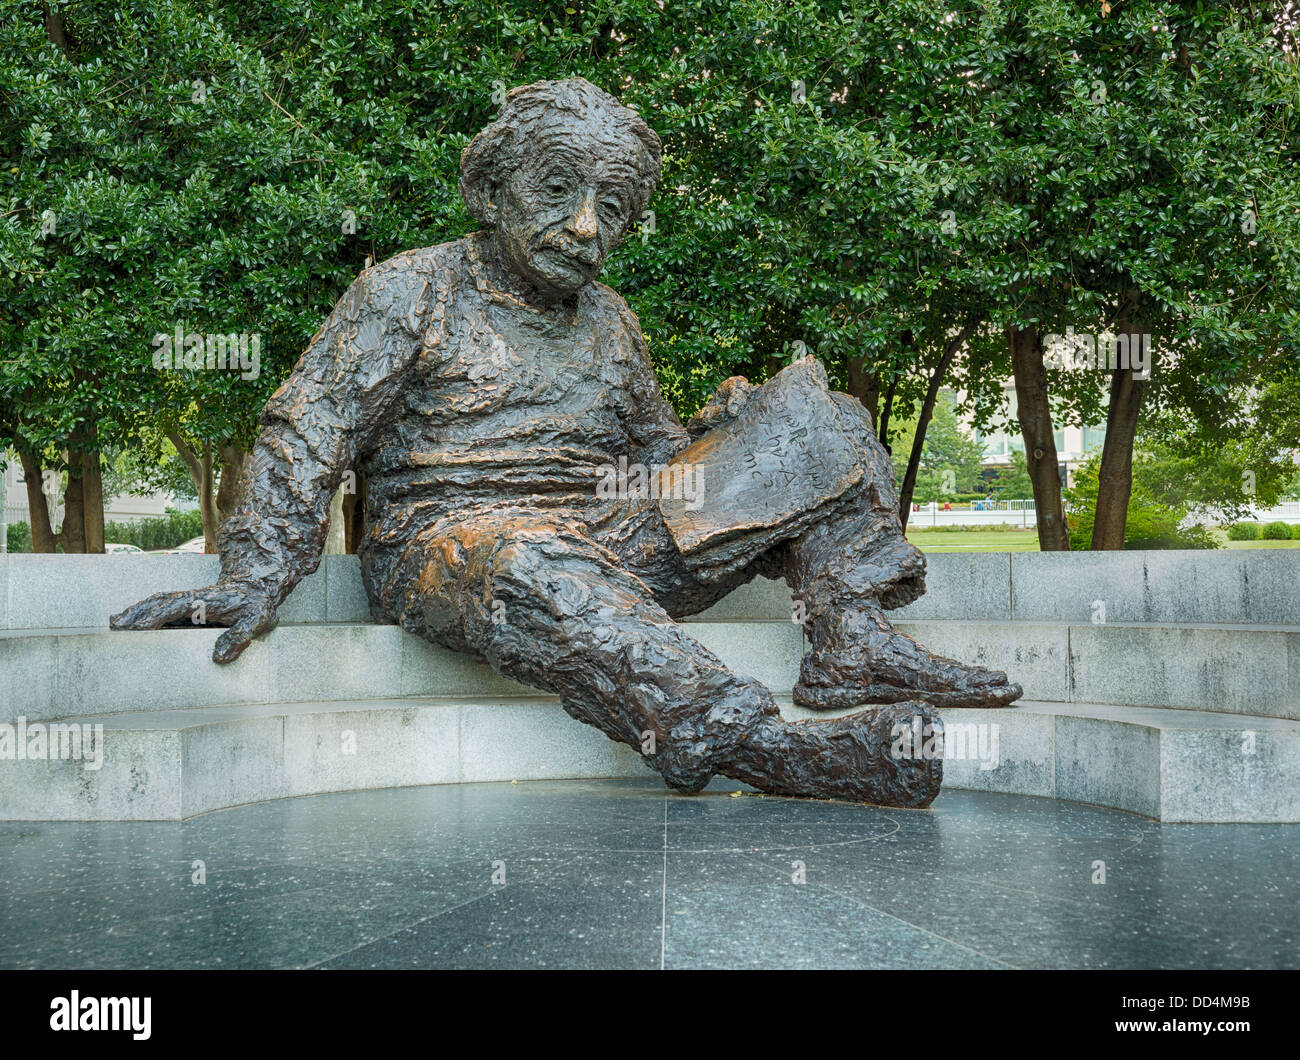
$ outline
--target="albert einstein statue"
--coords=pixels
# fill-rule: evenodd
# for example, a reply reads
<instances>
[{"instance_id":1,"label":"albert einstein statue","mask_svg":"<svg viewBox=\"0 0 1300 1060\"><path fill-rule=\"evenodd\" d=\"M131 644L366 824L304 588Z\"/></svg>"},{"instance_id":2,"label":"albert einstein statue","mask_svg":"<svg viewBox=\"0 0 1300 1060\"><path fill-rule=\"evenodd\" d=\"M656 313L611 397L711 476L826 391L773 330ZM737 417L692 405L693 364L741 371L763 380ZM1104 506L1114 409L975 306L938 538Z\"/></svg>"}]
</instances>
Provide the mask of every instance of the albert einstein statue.
<instances>
[{"instance_id":1,"label":"albert einstein statue","mask_svg":"<svg viewBox=\"0 0 1300 1060\"><path fill-rule=\"evenodd\" d=\"M374 618L488 662L500 674L558 695L568 714L639 750L672 788L695 793L717 773L770 792L914 807L929 806L941 782L941 758L890 754L897 730L941 725L934 707L1003 707L1022 693L1006 676L935 656L891 627L883 613L924 593L924 558L901 534L891 463L859 401L829 389L823 367L806 357L759 387L735 377L684 427L660 394L637 320L621 298L596 278L648 202L661 171L661 142L637 114L581 78L519 87L462 154L460 190L484 230L440 246L408 251L364 271L349 288L264 412L243 506L220 530L221 576L209 589L158 594L113 617L115 629L149 629L187 622L200 599L209 624L226 626L213 655L225 664L276 623L277 607L320 562L332 497L347 471L361 472L367 484L362 568ZM786 722L766 686L728 668L677 624L758 574L786 579L810 640L793 700L814 710L880 705L833 719ZM622 488L647 477L665 488Z\"/></svg>"}]
</instances>

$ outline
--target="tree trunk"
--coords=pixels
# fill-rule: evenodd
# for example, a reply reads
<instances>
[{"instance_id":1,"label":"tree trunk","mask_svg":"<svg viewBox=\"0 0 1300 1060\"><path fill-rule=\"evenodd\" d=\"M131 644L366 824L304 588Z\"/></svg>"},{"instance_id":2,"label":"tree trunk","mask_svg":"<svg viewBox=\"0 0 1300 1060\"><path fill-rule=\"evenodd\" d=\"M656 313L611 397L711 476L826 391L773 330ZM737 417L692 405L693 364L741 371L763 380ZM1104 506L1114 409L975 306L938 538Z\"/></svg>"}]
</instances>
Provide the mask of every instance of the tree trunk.
<instances>
[{"instance_id":1,"label":"tree trunk","mask_svg":"<svg viewBox=\"0 0 1300 1060\"><path fill-rule=\"evenodd\" d=\"M1058 457L1055 445L1041 341L1036 327L1024 329L1008 325L1007 334L1012 358L1017 398L1017 414L1025 445L1027 468L1033 485L1039 542L1041 551L1069 551L1068 529L1065 521Z\"/></svg>"},{"instance_id":2,"label":"tree trunk","mask_svg":"<svg viewBox=\"0 0 1300 1060\"><path fill-rule=\"evenodd\" d=\"M888 430L898 378L898 373L894 372L890 377L883 404L881 408L877 428L879 440L886 450L893 453L888 441Z\"/></svg>"},{"instance_id":3,"label":"tree trunk","mask_svg":"<svg viewBox=\"0 0 1300 1060\"><path fill-rule=\"evenodd\" d=\"M860 401L870 415L873 428L876 426L879 412L878 408L880 395L879 375L866 371L864 359L850 357L847 368L847 392Z\"/></svg>"},{"instance_id":4,"label":"tree trunk","mask_svg":"<svg viewBox=\"0 0 1300 1060\"><path fill-rule=\"evenodd\" d=\"M217 528L219 524L219 516L216 502L214 457L211 444L206 442L202 446L200 462L201 483L198 492L205 542L205 554L217 554Z\"/></svg>"},{"instance_id":5,"label":"tree trunk","mask_svg":"<svg viewBox=\"0 0 1300 1060\"><path fill-rule=\"evenodd\" d=\"M889 421L892 413L897 384L903 373L902 365L907 361L907 352L914 344L914 333L909 329L900 333L899 344L902 355L891 372L883 406L880 412L877 433L880 441L887 451L892 452L888 439Z\"/></svg>"},{"instance_id":6,"label":"tree trunk","mask_svg":"<svg viewBox=\"0 0 1300 1060\"><path fill-rule=\"evenodd\" d=\"M69 468L67 484L64 495L64 517L60 534L60 544L65 554L85 553L84 512L84 498L79 455L65 451Z\"/></svg>"},{"instance_id":7,"label":"tree trunk","mask_svg":"<svg viewBox=\"0 0 1300 1060\"><path fill-rule=\"evenodd\" d=\"M221 461L221 467L216 499L217 519L217 528L236 512L243 498L247 482L247 452L234 446L218 446L218 451Z\"/></svg>"},{"instance_id":8,"label":"tree trunk","mask_svg":"<svg viewBox=\"0 0 1300 1060\"><path fill-rule=\"evenodd\" d=\"M1127 513L1132 487L1132 458L1138 420L1147 380L1135 378L1132 368L1122 368L1117 357L1117 365L1112 375L1106 432L1099 472L1099 484L1091 549L1096 550L1120 550L1124 548ZM1128 336L1129 350L1140 337L1132 332L1139 305L1140 292L1128 291L1117 317L1116 330L1118 336Z\"/></svg>"},{"instance_id":9,"label":"tree trunk","mask_svg":"<svg viewBox=\"0 0 1300 1060\"><path fill-rule=\"evenodd\" d=\"M104 525L105 521L103 487L99 453L95 449L98 428L91 422L76 432L70 442L69 462L71 469L69 483L71 488L74 473L79 486L80 518L76 529L80 529L81 549L73 549L65 539L64 552L77 551L100 554L104 552Z\"/></svg>"},{"instance_id":10,"label":"tree trunk","mask_svg":"<svg viewBox=\"0 0 1300 1060\"><path fill-rule=\"evenodd\" d=\"M59 48L66 58L71 58L62 15L56 3L45 2L43 6L44 10L44 21L47 38Z\"/></svg>"},{"instance_id":11,"label":"tree trunk","mask_svg":"<svg viewBox=\"0 0 1300 1060\"><path fill-rule=\"evenodd\" d=\"M217 554L216 531L219 519L213 487L213 455L210 443L203 443L202 448L196 451L176 430L167 430L165 434L177 451L189 471L196 488L205 541L205 553Z\"/></svg>"},{"instance_id":12,"label":"tree trunk","mask_svg":"<svg viewBox=\"0 0 1300 1060\"><path fill-rule=\"evenodd\" d=\"M915 484L924 447L925 437L943 381L956 355L982 320L982 313L970 316L957 335L948 342L941 360L931 375L919 416L915 435L899 497L900 522L905 532L911 510Z\"/></svg>"},{"instance_id":13,"label":"tree trunk","mask_svg":"<svg viewBox=\"0 0 1300 1060\"><path fill-rule=\"evenodd\" d=\"M82 452L80 456L82 472L81 479L84 552L102 554L105 546L105 518L102 476L97 452Z\"/></svg>"},{"instance_id":14,"label":"tree trunk","mask_svg":"<svg viewBox=\"0 0 1300 1060\"><path fill-rule=\"evenodd\" d=\"M53 553L59 543L59 535L52 530L47 496L43 489L43 469L40 460L33 454L19 449L19 457L23 470L28 503L33 553Z\"/></svg>"}]
</instances>

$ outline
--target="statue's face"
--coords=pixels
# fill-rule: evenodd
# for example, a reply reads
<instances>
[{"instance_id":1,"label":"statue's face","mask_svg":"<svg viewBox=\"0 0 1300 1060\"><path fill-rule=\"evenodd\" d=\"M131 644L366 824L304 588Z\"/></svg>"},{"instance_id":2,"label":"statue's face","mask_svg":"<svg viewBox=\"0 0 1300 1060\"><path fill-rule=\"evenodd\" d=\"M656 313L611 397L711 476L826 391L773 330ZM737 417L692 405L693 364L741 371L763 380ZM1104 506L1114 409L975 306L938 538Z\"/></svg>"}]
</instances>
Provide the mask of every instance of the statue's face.
<instances>
[{"instance_id":1,"label":"statue's face","mask_svg":"<svg viewBox=\"0 0 1300 1060\"><path fill-rule=\"evenodd\" d=\"M554 124L540 128L525 162L512 173L506 174L496 193L495 242L503 263L546 299L559 299L574 293L599 275L610 252L620 243L635 207L637 145L625 136L613 143L583 131Z\"/></svg>"}]
</instances>

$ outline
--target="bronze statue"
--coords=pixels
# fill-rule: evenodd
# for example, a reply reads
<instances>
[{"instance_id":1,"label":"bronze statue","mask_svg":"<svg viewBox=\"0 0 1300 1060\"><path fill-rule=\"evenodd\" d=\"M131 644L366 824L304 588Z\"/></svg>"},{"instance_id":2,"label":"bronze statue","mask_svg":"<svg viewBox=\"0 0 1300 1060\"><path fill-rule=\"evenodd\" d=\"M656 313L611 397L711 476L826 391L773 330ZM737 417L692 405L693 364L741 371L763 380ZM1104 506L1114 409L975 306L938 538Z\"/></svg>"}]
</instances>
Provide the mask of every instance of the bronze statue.
<instances>
[{"instance_id":1,"label":"bronze statue","mask_svg":"<svg viewBox=\"0 0 1300 1060\"><path fill-rule=\"evenodd\" d=\"M659 392L637 320L616 292L596 281L604 263L642 213L660 174L661 142L636 113L581 78L518 87L462 154L460 190L483 230L442 246L408 251L364 271L346 292L263 413L243 507L220 528L221 576L213 588L155 595L112 618L113 629L157 628L189 621L194 602L203 600L208 624L230 626L215 644L215 661L229 662L276 622L276 608L319 563L333 494L350 469L365 477L367 528L360 558L374 618L489 662L501 674L558 695L567 713L634 747L677 791L696 792L718 773L771 792L917 807L931 803L942 779L941 758L890 753L898 731L941 724L933 706L1006 706L1022 692L1003 675L935 656L889 625L882 613L924 593L924 556L901 533L891 465L860 402L829 390L821 364L805 357L757 388L735 377L684 427ZM728 668L676 624L758 574L785 578L804 613L812 649L803 662L794 701L815 709L885 705L836 719L786 723L765 686Z\"/></svg>"}]
</instances>

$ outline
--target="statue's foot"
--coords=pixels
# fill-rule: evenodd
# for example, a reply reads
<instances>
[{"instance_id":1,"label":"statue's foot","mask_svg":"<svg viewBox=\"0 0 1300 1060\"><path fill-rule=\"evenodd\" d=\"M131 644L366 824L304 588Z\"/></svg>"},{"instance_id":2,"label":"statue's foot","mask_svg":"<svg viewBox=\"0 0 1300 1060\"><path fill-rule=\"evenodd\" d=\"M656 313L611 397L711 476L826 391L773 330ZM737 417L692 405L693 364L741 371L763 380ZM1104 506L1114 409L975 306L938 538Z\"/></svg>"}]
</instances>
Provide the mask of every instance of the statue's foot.
<instances>
[{"instance_id":1,"label":"statue's foot","mask_svg":"<svg viewBox=\"0 0 1300 1060\"><path fill-rule=\"evenodd\" d=\"M972 666L931 653L911 638L893 629L877 608L855 608L815 622L812 633L813 649L805 658L792 696L796 704L815 710L841 709L871 703L892 703L921 697L935 707L995 708L1007 706L1024 694L1020 685L1008 681L1005 673Z\"/></svg>"},{"instance_id":2,"label":"statue's foot","mask_svg":"<svg viewBox=\"0 0 1300 1060\"><path fill-rule=\"evenodd\" d=\"M924 755L925 744L913 741L916 734L926 741L943 730L938 714L925 702L898 703L836 719L788 722L778 717L767 717L719 772L765 791L779 795L841 799L892 807L919 808L929 806L941 788L943 755Z\"/></svg>"}]
</instances>

